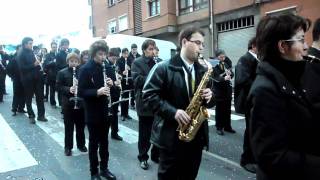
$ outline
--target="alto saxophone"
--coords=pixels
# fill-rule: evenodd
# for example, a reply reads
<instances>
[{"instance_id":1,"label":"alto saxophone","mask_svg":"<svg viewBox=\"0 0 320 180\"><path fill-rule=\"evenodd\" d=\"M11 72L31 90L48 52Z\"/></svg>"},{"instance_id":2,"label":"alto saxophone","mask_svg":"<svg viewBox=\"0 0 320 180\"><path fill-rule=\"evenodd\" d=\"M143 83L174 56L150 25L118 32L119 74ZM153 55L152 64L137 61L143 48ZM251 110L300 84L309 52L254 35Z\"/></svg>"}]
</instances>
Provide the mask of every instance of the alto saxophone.
<instances>
[{"instance_id":1,"label":"alto saxophone","mask_svg":"<svg viewBox=\"0 0 320 180\"><path fill-rule=\"evenodd\" d=\"M205 60L204 61L204 62L208 68L207 72L204 75L190 103L186 109L186 113L190 116L191 121L189 124L180 126L178 129L179 133L179 139L186 142L189 142L193 140L202 124L202 123L210 117L209 113L207 109L203 104L203 100L200 93L201 91L202 90L206 88L208 83L210 79L210 77L213 71L212 65Z\"/></svg>"}]
</instances>

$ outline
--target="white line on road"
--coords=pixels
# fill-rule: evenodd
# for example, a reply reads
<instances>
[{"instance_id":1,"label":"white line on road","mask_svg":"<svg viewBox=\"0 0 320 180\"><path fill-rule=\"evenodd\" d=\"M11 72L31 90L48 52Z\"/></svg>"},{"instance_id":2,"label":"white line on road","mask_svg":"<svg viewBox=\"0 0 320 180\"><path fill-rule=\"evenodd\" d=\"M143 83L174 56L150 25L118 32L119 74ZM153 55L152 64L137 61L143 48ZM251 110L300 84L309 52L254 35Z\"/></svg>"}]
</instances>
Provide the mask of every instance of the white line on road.
<instances>
[{"instance_id":1,"label":"white line on road","mask_svg":"<svg viewBox=\"0 0 320 180\"><path fill-rule=\"evenodd\" d=\"M38 163L33 157L28 150L15 133L7 123L1 114L0 115L0 148L0 173L28 167L38 165Z\"/></svg>"},{"instance_id":2,"label":"white line on road","mask_svg":"<svg viewBox=\"0 0 320 180\"><path fill-rule=\"evenodd\" d=\"M203 153L209 156L222 161L236 167L241 168L241 166L237 163L233 161L223 157L216 154L210 153L212 152L204 151L203 152Z\"/></svg>"}]
</instances>

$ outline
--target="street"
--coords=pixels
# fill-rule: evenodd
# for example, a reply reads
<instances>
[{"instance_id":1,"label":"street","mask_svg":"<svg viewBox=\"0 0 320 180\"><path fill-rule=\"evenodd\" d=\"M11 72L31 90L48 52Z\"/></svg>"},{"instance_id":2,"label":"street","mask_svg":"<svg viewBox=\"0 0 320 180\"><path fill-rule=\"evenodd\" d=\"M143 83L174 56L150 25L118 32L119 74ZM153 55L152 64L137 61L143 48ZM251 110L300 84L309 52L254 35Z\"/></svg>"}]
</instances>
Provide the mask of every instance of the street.
<instances>
[{"instance_id":1,"label":"street","mask_svg":"<svg viewBox=\"0 0 320 180\"><path fill-rule=\"evenodd\" d=\"M6 87L8 94L4 98L4 102L0 104L0 179L7 180L75 180L90 179L89 164L88 154L79 152L77 149L74 141L73 155L69 157L64 156L64 126L60 108L52 108L49 103L45 103L47 122L41 122L37 121L35 125L30 124L26 114L19 114L16 116L12 116L11 108L12 96L12 85L11 81L7 76ZM242 150L243 134L245 125L243 116L240 116L234 113L234 108L232 105L232 126L238 132L234 134L225 133L224 137L216 134L214 118L214 109L210 110L211 117L209 121L210 141L210 147L208 152L204 151L200 168L197 179L202 180L238 180L255 179L255 175L247 172L240 167L239 161ZM133 120L121 121L119 115L119 135L123 137L125 141L118 141L114 140L109 137L109 151L110 155L109 168L117 177L120 180L150 180L157 179L157 169L158 165L149 160L150 166L149 170L145 170L141 169L137 158L138 150L137 146L138 136L138 124L136 112L130 109L129 113ZM86 142L88 145L88 133L86 129ZM35 101L33 105L36 113Z\"/></svg>"}]
</instances>

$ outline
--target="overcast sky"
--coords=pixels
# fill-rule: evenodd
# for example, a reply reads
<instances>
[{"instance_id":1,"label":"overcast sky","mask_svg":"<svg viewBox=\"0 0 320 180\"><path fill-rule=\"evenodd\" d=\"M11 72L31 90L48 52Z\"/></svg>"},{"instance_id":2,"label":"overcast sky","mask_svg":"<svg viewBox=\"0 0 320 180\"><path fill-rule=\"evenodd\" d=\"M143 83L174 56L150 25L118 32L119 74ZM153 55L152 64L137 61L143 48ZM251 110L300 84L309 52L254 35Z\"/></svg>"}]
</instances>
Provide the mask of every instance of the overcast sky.
<instances>
[{"instance_id":1,"label":"overcast sky","mask_svg":"<svg viewBox=\"0 0 320 180\"><path fill-rule=\"evenodd\" d=\"M88 6L88 0L0 0L0 44L11 39L13 42L19 40L20 41L25 36L29 36L36 38L40 35L46 35L53 36L81 30L82 31L88 30L88 25L90 13L90 6Z\"/></svg>"}]
</instances>

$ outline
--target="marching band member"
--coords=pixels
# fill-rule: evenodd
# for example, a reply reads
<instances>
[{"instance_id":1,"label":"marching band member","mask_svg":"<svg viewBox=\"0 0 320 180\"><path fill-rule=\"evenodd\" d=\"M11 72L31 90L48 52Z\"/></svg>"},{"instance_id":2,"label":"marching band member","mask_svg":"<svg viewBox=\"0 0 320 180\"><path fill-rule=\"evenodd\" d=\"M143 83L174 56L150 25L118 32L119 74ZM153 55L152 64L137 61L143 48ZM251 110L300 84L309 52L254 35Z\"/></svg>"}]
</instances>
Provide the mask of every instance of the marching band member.
<instances>
[{"instance_id":1,"label":"marching band member","mask_svg":"<svg viewBox=\"0 0 320 180\"><path fill-rule=\"evenodd\" d=\"M154 114L151 109L147 104L148 103L143 102L142 95L142 90L147 77L149 73L152 68L156 63L154 53L154 48L157 46L153 40L145 40L142 45L143 55L134 61L132 65L132 71L136 96L136 108L139 119L139 134L138 147L139 153L138 158L140 162L140 167L146 170L149 168L148 159L149 159L148 152L151 146L150 139L151 134L152 124L154 120ZM154 145L151 150L151 160L157 163L159 162L159 149Z\"/></svg>"},{"instance_id":2,"label":"marching band member","mask_svg":"<svg viewBox=\"0 0 320 180\"><path fill-rule=\"evenodd\" d=\"M110 72L111 76L110 77L113 81L114 82L114 86L112 86L110 90L112 103L119 101L121 84L121 80L117 79L116 71L116 67L115 65L119 57L119 54L117 49L115 48L111 48L109 51L107 60L105 63L107 72ZM118 135L118 130L119 132L118 125L118 111L119 103L115 103L117 104L113 104L111 110L112 117L111 118L111 138L117 140L122 141L123 139L122 137Z\"/></svg>"},{"instance_id":3,"label":"marching band member","mask_svg":"<svg viewBox=\"0 0 320 180\"><path fill-rule=\"evenodd\" d=\"M158 180L172 180L181 179L185 180L196 179L201 161L202 151L205 146L208 147L208 122L206 121L200 125L199 130L192 141L188 142L179 140L177 129L183 125L188 125L191 121L190 117L185 110L189 105L194 93L207 70L197 62L199 55L203 48L204 38L204 34L202 30L194 27L189 27L180 32L179 36L179 40L181 48L181 52L169 60L161 62L153 67L146 80L143 90L143 100L146 101L154 113L156 113L152 128L151 138L151 142L160 149L160 154L158 176ZM212 107L214 103L211 90L208 86L203 88L198 95L203 99L203 103L208 107Z\"/></svg>"},{"instance_id":4,"label":"marching band member","mask_svg":"<svg viewBox=\"0 0 320 180\"><path fill-rule=\"evenodd\" d=\"M63 116L65 128L65 156L72 156L74 125L76 128L76 140L78 149L82 152L87 152L87 149L85 145L85 135L84 130L85 126L84 117L84 111L81 105L79 100L70 101L70 98L74 97L77 98L77 91L78 83L77 78L78 67L80 63L80 57L74 53L68 54L66 59L69 66L63 69L58 72L57 77L56 85L57 89L61 93L62 97L62 106Z\"/></svg>"},{"instance_id":5,"label":"marching band member","mask_svg":"<svg viewBox=\"0 0 320 180\"><path fill-rule=\"evenodd\" d=\"M122 76L121 86L123 91L132 89L132 79L129 78L133 77L131 75L131 62L128 58L128 50L127 48L123 48L122 51L122 55L118 61L117 60L118 71ZM129 105L129 101L123 101L125 102L121 102L121 113L122 121L124 121L127 119L132 119L132 117L130 117L128 113ZM129 93L131 92L125 92L124 94L123 92L122 98L129 98Z\"/></svg>"},{"instance_id":6,"label":"marching band member","mask_svg":"<svg viewBox=\"0 0 320 180\"><path fill-rule=\"evenodd\" d=\"M138 48L136 44L133 43L131 46L131 50L128 57L128 61L130 62L130 65L138 58L141 56L138 52ZM129 92L131 93L130 96L131 94L130 105L133 110L135 107L135 92L133 91ZM133 89L133 85L132 86L131 84L130 89Z\"/></svg>"},{"instance_id":7,"label":"marching band member","mask_svg":"<svg viewBox=\"0 0 320 180\"><path fill-rule=\"evenodd\" d=\"M32 98L35 93L38 114L37 121L48 121L45 117L45 111L43 99L44 99L43 80L43 73L42 68L38 59L36 59L35 55L32 50L33 39L29 37L25 37L22 41L22 49L18 55L17 60L19 68L21 80L24 88L26 99L27 110L29 118L31 124L35 124L35 116L34 112L32 108Z\"/></svg>"},{"instance_id":8,"label":"marching band member","mask_svg":"<svg viewBox=\"0 0 320 180\"><path fill-rule=\"evenodd\" d=\"M115 175L110 172L108 168L109 155L108 148L108 135L110 123L110 118L108 115L109 110L108 103L108 98L110 98L110 88L113 84L113 81L108 77L111 77L111 74L107 72L109 74L104 74L105 70L104 62L106 59L108 51L108 47L105 41L101 40L93 43L90 48L90 54L91 60L90 60L80 68L79 79L79 94L84 100L85 116L85 120L88 128L89 134L89 156L91 176L91 180L97 180L101 179L100 175L106 178L109 179L116 179ZM100 162L99 164L98 157L98 150L99 148ZM98 167L100 167L100 174L99 173Z\"/></svg>"}]
</instances>

